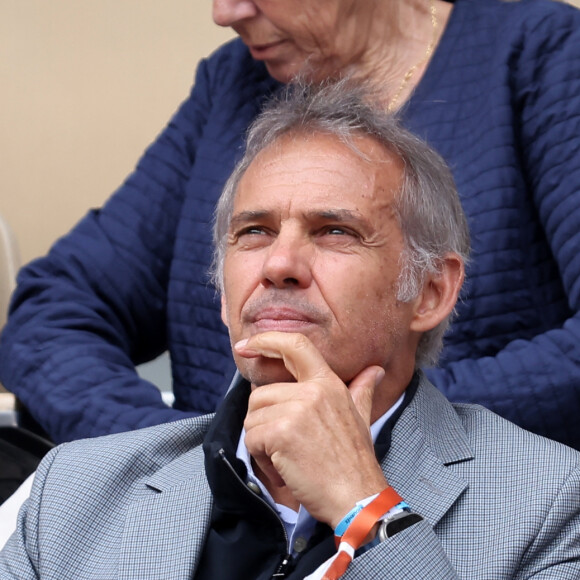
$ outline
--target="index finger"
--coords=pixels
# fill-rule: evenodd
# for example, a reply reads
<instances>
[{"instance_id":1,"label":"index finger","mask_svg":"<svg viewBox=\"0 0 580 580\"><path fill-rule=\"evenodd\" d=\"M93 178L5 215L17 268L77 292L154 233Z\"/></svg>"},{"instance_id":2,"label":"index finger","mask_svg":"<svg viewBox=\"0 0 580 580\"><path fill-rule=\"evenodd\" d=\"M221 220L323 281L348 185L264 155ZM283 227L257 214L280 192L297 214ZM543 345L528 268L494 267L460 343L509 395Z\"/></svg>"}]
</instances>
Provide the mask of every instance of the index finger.
<instances>
[{"instance_id":1,"label":"index finger","mask_svg":"<svg viewBox=\"0 0 580 580\"><path fill-rule=\"evenodd\" d=\"M239 341L234 347L241 356L263 356L269 358L281 359L287 369L298 382L313 380L327 377L331 375L335 376L328 364L313 343L304 334L269 331L252 336L246 341Z\"/></svg>"}]
</instances>

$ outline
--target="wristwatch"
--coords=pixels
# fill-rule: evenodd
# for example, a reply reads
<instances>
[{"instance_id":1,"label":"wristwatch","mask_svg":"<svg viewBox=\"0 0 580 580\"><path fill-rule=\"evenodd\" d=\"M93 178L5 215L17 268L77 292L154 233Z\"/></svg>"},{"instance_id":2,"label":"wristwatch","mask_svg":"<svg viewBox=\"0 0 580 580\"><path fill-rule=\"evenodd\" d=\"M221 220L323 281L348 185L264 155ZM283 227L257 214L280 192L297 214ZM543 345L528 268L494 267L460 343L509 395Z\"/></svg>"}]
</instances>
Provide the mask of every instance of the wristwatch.
<instances>
[{"instance_id":1,"label":"wristwatch","mask_svg":"<svg viewBox=\"0 0 580 580\"><path fill-rule=\"evenodd\" d=\"M406 510L398 513L388 519L382 521L379 527L377 535L379 542L382 542L398 533L423 520L423 517L418 514Z\"/></svg>"},{"instance_id":2,"label":"wristwatch","mask_svg":"<svg viewBox=\"0 0 580 580\"><path fill-rule=\"evenodd\" d=\"M377 546L387 539L415 524L423 520L423 517L418 514L411 512L408 508L400 511L391 517L381 521L377 534L374 539L361 547L355 553L355 557L363 554L369 550Z\"/></svg>"}]
</instances>

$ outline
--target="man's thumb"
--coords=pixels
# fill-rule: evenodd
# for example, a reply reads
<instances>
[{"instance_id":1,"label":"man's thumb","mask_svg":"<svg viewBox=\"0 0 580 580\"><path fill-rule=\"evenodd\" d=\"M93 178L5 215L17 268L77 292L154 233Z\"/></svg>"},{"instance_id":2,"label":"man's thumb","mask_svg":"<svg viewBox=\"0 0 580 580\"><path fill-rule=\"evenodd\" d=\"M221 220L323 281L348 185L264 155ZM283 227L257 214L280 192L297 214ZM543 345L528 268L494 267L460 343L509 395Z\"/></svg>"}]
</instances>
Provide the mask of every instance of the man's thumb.
<instances>
[{"instance_id":1,"label":"man's thumb","mask_svg":"<svg viewBox=\"0 0 580 580\"><path fill-rule=\"evenodd\" d=\"M373 402L374 398L375 389L385 376L385 372L383 368L378 366L372 366L365 369L354 378L350 383L348 388L354 403L358 411L368 426L370 427Z\"/></svg>"}]
</instances>

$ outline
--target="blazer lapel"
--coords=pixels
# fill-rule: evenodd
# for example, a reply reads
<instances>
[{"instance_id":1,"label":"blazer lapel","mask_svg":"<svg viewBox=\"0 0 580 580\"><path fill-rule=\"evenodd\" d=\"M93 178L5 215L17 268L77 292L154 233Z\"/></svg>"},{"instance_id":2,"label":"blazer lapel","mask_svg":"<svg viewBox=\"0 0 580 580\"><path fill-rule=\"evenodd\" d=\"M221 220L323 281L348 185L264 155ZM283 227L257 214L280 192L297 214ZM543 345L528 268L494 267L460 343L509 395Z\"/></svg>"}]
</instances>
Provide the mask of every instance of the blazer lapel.
<instances>
[{"instance_id":1,"label":"blazer lapel","mask_svg":"<svg viewBox=\"0 0 580 580\"><path fill-rule=\"evenodd\" d=\"M468 483L450 467L455 463L472 460L473 456L465 431L454 408L445 398L423 375L420 385L414 398L397 422L393 431L391 448L382 465L388 481L400 494L414 511L422 515L434 527L468 487Z\"/></svg>"},{"instance_id":2,"label":"blazer lapel","mask_svg":"<svg viewBox=\"0 0 580 580\"><path fill-rule=\"evenodd\" d=\"M133 503L128 510L122 542L119 572L119 579L155 580L162 577L177 580L191 578L202 551L211 516L212 504L211 495L204 471L204 460L202 448L198 446L178 458L145 481L143 498Z\"/></svg>"}]
</instances>

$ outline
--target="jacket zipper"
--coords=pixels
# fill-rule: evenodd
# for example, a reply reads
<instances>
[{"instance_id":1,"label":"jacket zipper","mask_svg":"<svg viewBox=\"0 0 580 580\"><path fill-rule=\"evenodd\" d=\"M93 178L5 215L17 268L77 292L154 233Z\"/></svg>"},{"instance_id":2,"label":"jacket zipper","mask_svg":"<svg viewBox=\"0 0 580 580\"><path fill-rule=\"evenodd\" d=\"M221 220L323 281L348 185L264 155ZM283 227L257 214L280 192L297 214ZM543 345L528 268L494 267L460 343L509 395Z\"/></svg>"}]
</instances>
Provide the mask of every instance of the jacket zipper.
<instances>
[{"instance_id":1,"label":"jacket zipper","mask_svg":"<svg viewBox=\"0 0 580 580\"><path fill-rule=\"evenodd\" d=\"M224 449L223 448L218 451L219 455L235 478L239 481L243 488L250 494L262 503L274 516L278 521L282 529L287 547L289 546L289 538L283 523L275 509L265 500L261 497L257 495L249 489L246 484L238 474L225 455ZM280 563L271 578L274 579L284 579L289 571L292 558L291 554L287 553L282 558Z\"/></svg>"},{"instance_id":2,"label":"jacket zipper","mask_svg":"<svg viewBox=\"0 0 580 580\"><path fill-rule=\"evenodd\" d=\"M271 579L285 578L289 570L291 562L291 555L287 554L282 559L276 571L272 576Z\"/></svg>"}]
</instances>

